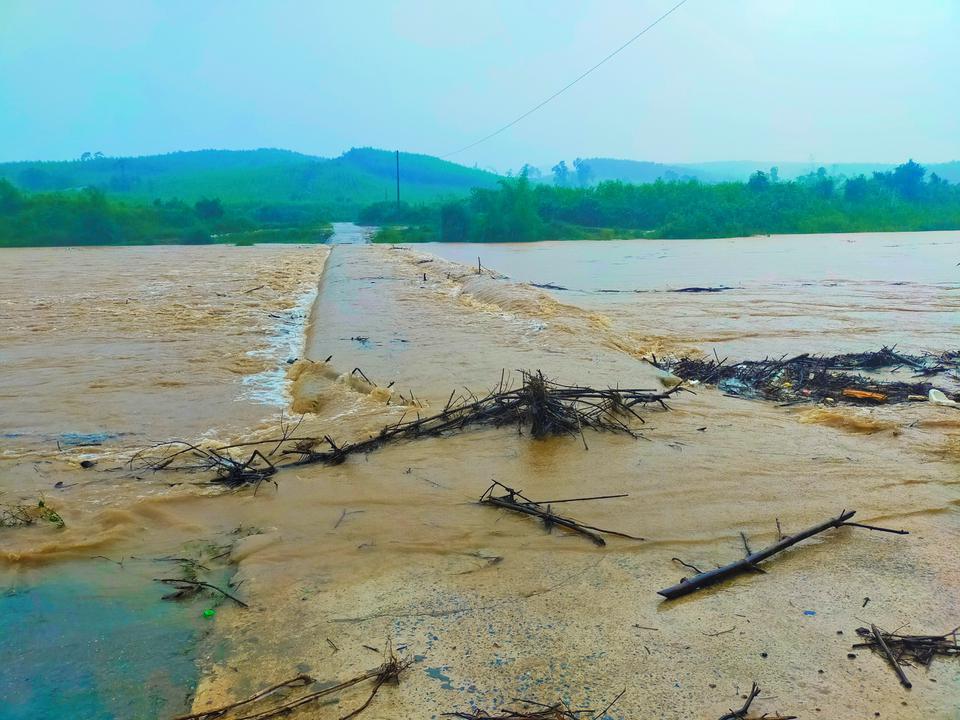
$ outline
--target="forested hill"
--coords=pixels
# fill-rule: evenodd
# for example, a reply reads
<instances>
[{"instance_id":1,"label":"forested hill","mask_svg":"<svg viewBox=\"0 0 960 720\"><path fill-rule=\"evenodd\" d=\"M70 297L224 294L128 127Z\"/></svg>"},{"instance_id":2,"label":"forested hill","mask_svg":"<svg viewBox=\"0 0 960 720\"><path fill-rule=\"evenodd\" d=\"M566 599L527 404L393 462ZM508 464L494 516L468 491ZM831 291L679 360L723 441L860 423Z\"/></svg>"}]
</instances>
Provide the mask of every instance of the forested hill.
<instances>
[{"instance_id":1,"label":"forested hill","mask_svg":"<svg viewBox=\"0 0 960 720\"><path fill-rule=\"evenodd\" d=\"M98 153L85 153L82 159L68 161L0 163L0 177L29 192L71 191L89 187L101 190L113 197L147 201L179 199L190 203L213 196L228 204L308 204L334 219L353 217L361 206L395 195L395 158L392 152L368 148L355 148L334 159L327 159L279 149L263 149L246 151L206 150L127 158L105 157ZM467 194L473 187L494 188L498 175L448 162L430 156L400 153L401 195L410 202L428 202L450 196Z\"/></svg>"}]
</instances>

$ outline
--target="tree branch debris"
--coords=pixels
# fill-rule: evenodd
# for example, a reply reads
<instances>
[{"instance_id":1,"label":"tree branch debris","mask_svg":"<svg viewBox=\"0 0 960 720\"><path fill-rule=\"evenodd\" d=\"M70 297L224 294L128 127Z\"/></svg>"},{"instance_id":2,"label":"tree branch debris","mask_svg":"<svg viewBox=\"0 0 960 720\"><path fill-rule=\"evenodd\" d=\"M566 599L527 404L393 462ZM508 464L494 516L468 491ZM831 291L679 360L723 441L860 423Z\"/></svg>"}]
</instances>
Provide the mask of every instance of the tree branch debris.
<instances>
[{"instance_id":1,"label":"tree branch debris","mask_svg":"<svg viewBox=\"0 0 960 720\"><path fill-rule=\"evenodd\" d=\"M624 433L636 438L641 436L631 425L631 421L645 422L635 408L654 402L667 409L666 400L684 388L679 385L665 391L634 388L595 388L564 385L545 379L542 373L522 371L522 385L513 388L503 374L498 385L483 398L452 393L442 412L408 421L405 415L373 436L358 442L339 444L328 435L322 438L293 436L295 428L285 427L282 437L212 448L183 441L166 442L137 453L131 461L132 466L156 471L170 468L216 472L215 482L232 487L261 483L282 469L318 463L334 465L344 462L349 455L373 451L391 442L441 436L473 426L501 427L515 424L521 434L526 427L534 439L566 435L580 438L586 444L583 429ZM239 447L274 445L265 455L257 448L244 461L231 457L228 451ZM154 450L174 449L158 457ZM284 462L271 459L278 456L288 459ZM324 450L315 449L324 443L329 447Z\"/></svg>"},{"instance_id":2,"label":"tree branch debris","mask_svg":"<svg viewBox=\"0 0 960 720\"><path fill-rule=\"evenodd\" d=\"M960 646L957 635L959 627L941 635L904 635L882 631L875 625L871 624L869 628L862 627L855 631L865 641L853 645L854 648L866 647L885 656L903 686L909 689L912 685L901 666L917 664L929 667L935 656L960 657Z\"/></svg>"},{"instance_id":3,"label":"tree branch debris","mask_svg":"<svg viewBox=\"0 0 960 720\"><path fill-rule=\"evenodd\" d=\"M491 485L481 496L479 502L540 518L549 532L555 524L586 536L597 545L602 546L607 544L600 534L607 534L641 541L645 538L638 537L615 531L603 529L583 524L569 518L558 515L552 512L549 505L544 505L526 498L521 492L495 481ZM598 498L575 498L558 502L572 502L581 500L604 499L611 497L623 497L621 495ZM505 495L493 495L493 490L498 487L506 491Z\"/></svg>"},{"instance_id":4,"label":"tree branch debris","mask_svg":"<svg viewBox=\"0 0 960 720\"><path fill-rule=\"evenodd\" d=\"M173 720L212 720L217 717L226 720L268 720L269 718L284 717L297 710L313 704L323 698L367 681L374 681L371 693L362 705L345 715L341 716L340 720L348 720L360 714L369 706L382 686L387 683L398 684L401 673L411 664L412 660L399 660L393 653L392 649L388 643L383 664L377 668L361 674L334 686L306 693L292 698L288 696L277 698L273 705L247 714L236 714L239 709L272 697L282 690L306 688L318 682L311 677L302 674L264 689L246 699L212 709L186 715L178 716Z\"/></svg>"},{"instance_id":5,"label":"tree branch debris","mask_svg":"<svg viewBox=\"0 0 960 720\"><path fill-rule=\"evenodd\" d=\"M806 353L790 358L768 359L728 364L726 359L681 358L663 362L661 366L686 380L715 385L726 394L738 397L770 400L785 403L832 401L857 404L897 403L926 398L933 385L927 379L908 382L876 378L863 374L884 370L893 373L906 369L915 378L930 378L952 373L955 380L960 369L960 351L945 352L939 355L912 355L896 352L894 347L883 347L879 351L828 356L817 356Z\"/></svg>"},{"instance_id":6,"label":"tree branch debris","mask_svg":"<svg viewBox=\"0 0 960 720\"><path fill-rule=\"evenodd\" d=\"M731 710L726 714L720 717L719 720L751 720L748 716L749 708L760 693L760 686L754 681L744 703L741 708L735 711ZM785 716L778 713L772 715L765 713L756 720L796 720L797 716Z\"/></svg>"},{"instance_id":7,"label":"tree branch debris","mask_svg":"<svg viewBox=\"0 0 960 720\"><path fill-rule=\"evenodd\" d=\"M854 516L856 511L842 511L838 516L791 536L785 537L774 544L756 552L749 553L742 559L714 569L702 572L690 578L683 578L679 583L659 591L657 593L669 600L689 594L745 571L763 572L756 564L790 547L826 530L847 525L896 534L909 534L905 531L847 522ZM746 547L746 538L742 537ZM689 565L680 561L685 566L690 567Z\"/></svg>"},{"instance_id":8,"label":"tree branch debris","mask_svg":"<svg viewBox=\"0 0 960 720\"><path fill-rule=\"evenodd\" d=\"M598 712L588 709L575 710L563 701L548 705L527 699L516 699L512 701L521 707L500 709L496 714L479 709L444 713L443 716L460 718L464 720L585 720L598 720L606 715L609 710L620 700L625 693L625 688L602 710Z\"/></svg>"}]
</instances>

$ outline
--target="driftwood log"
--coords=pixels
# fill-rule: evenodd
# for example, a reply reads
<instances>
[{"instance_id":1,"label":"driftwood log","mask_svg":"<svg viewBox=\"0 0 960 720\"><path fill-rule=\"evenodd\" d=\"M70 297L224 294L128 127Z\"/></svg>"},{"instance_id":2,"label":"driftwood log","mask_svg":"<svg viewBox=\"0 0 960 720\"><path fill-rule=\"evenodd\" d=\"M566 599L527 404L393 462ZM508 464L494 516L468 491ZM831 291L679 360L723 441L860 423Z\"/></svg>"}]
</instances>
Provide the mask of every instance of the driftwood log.
<instances>
[{"instance_id":1,"label":"driftwood log","mask_svg":"<svg viewBox=\"0 0 960 720\"><path fill-rule=\"evenodd\" d=\"M903 530L896 530L849 522L856 512L856 510L842 512L837 516L791 536L784 537L776 543L756 552L749 553L742 559L714 569L702 572L690 578L683 578L679 583L659 591L658 594L669 600L689 594L743 572L751 571L756 572L762 570L756 564L802 541L827 530L844 526L851 526L899 534L909 534Z\"/></svg>"}]
</instances>

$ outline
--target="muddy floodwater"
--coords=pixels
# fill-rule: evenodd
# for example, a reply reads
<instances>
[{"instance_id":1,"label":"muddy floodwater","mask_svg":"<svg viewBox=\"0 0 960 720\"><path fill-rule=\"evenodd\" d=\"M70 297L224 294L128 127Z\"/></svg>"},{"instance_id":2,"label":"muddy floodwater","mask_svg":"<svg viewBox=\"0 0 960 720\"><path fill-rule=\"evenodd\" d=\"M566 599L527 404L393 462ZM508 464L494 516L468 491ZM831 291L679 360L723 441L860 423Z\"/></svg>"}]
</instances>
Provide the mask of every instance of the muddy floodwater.
<instances>
[{"instance_id":1,"label":"muddy floodwater","mask_svg":"<svg viewBox=\"0 0 960 720\"><path fill-rule=\"evenodd\" d=\"M210 482L213 473L176 463L158 470L154 461L186 441L201 448L240 445L224 452L242 461L265 439L328 437L337 444L364 439L387 425L440 410L453 393L481 393L526 369L568 384L662 389L671 382L647 358L714 353L733 358L873 350L888 344L910 352L957 350L960 329L960 232L702 240L398 246L364 245L365 231L342 224L330 246L5 249L0 256L0 504L37 517L29 526L0 528L0 717L163 718L224 705L304 672L328 687L376 667L388 642L409 665L396 685L384 685L360 718L428 718L479 708L495 713L519 697L547 704L562 700L606 718L716 718L741 706L753 680L763 688L750 711L813 718L956 718L960 704L960 662L940 657L929 667L907 667L913 690L903 689L884 659L854 644L861 625L938 635L960 624L960 411L923 402L869 407L773 404L730 397L704 385L639 410L638 438L606 432L536 441L512 427L478 429L387 446L338 464L287 468L255 486L232 490ZM691 572L674 559L708 570L743 556L742 531L755 549L821 521L853 508L859 521L909 530L904 536L850 528L829 531L769 560L764 568L670 603L656 593ZM494 479L539 500L626 493L627 497L555 506L584 523L645 538L609 537L603 548L576 534L475 502ZM340 718L363 704L372 688L361 684L300 708L290 718ZM211 590L162 601L175 587L154 579L192 578L227 590L247 607Z\"/></svg>"}]
</instances>

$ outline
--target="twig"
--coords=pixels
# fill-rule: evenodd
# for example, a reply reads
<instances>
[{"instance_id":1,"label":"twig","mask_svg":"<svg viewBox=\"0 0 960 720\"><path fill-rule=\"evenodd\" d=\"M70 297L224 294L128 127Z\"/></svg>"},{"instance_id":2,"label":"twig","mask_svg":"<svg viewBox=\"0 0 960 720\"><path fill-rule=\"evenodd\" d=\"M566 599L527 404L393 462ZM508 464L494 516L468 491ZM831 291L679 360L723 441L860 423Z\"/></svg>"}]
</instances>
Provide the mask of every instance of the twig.
<instances>
[{"instance_id":1,"label":"twig","mask_svg":"<svg viewBox=\"0 0 960 720\"><path fill-rule=\"evenodd\" d=\"M735 625L729 629L713 633L701 633L705 636L710 637L715 637L730 633L737 629Z\"/></svg>"},{"instance_id":2,"label":"twig","mask_svg":"<svg viewBox=\"0 0 960 720\"><path fill-rule=\"evenodd\" d=\"M624 688L605 708L594 716L593 720L598 720L604 716L622 697L626 692L626 688Z\"/></svg>"},{"instance_id":3,"label":"twig","mask_svg":"<svg viewBox=\"0 0 960 720\"><path fill-rule=\"evenodd\" d=\"M288 680L278 683L258 692L246 699L215 708L191 714L178 716L172 720L204 720L222 715L228 711L249 704L265 697L278 690L289 687L298 687L308 685L316 681L304 673Z\"/></svg>"},{"instance_id":4,"label":"twig","mask_svg":"<svg viewBox=\"0 0 960 720\"><path fill-rule=\"evenodd\" d=\"M628 497L629 495L625 493L620 494L606 495L599 496L576 498L553 500L539 500L535 502L540 505L557 504L573 502L588 501L608 499Z\"/></svg>"},{"instance_id":5,"label":"twig","mask_svg":"<svg viewBox=\"0 0 960 720\"><path fill-rule=\"evenodd\" d=\"M241 717L235 720L265 720L287 714L298 708L312 703L321 698L348 688L368 680L376 680L375 685L371 693L362 706L344 716L339 720L347 720L357 715L368 707L383 684L387 682L398 682L400 674L411 664L412 660L399 661L388 649L389 656L380 667L357 676L335 686L314 692L263 711Z\"/></svg>"},{"instance_id":6,"label":"twig","mask_svg":"<svg viewBox=\"0 0 960 720\"><path fill-rule=\"evenodd\" d=\"M905 674L902 668L890 649L876 625L871 624L870 628L873 636L877 644L881 649L897 675L900 682L904 687L908 689L912 688L912 684Z\"/></svg>"},{"instance_id":7,"label":"twig","mask_svg":"<svg viewBox=\"0 0 960 720\"><path fill-rule=\"evenodd\" d=\"M903 530L899 530L881 527L858 523L852 522L847 522L843 525L854 527L857 527L877 531L903 535L910 534L909 531Z\"/></svg>"},{"instance_id":8,"label":"twig","mask_svg":"<svg viewBox=\"0 0 960 720\"><path fill-rule=\"evenodd\" d=\"M245 608L249 607L246 603L231 594L212 584L202 581L192 580L180 578L154 578L154 581L176 586L183 585L213 590L235 602Z\"/></svg>"},{"instance_id":9,"label":"twig","mask_svg":"<svg viewBox=\"0 0 960 720\"><path fill-rule=\"evenodd\" d=\"M704 572L697 567L685 562L677 557L672 557L671 560L676 562L683 566L688 568L699 574Z\"/></svg>"},{"instance_id":10,"label":"twig","mask_svg":"<svg viewBox=\"0 0 960 720\"><path fill-rule=\"evenodd\" d=\"M750 706L754 700L760 693L760 688L756 682L753 682L751 690L746 700L741 708L736 711L731 710L730 712L722 716L718 720L743 720L747 715Z\"/></svg>"}]
</instances>

